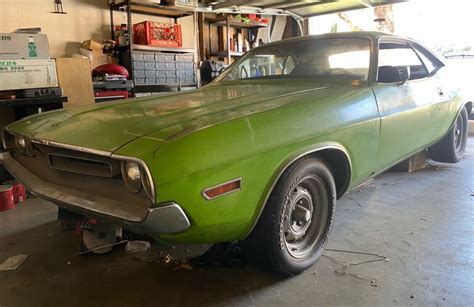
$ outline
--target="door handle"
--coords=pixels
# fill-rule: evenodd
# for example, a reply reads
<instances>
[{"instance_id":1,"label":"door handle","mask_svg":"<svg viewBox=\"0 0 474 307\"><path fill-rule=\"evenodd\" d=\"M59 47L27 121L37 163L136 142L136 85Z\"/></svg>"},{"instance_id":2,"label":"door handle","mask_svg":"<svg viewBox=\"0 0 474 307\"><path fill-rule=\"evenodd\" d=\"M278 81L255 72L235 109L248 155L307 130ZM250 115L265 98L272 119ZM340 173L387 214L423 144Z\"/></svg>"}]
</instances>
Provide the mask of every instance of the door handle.
<instances>
[{"instance_id":1,"label":"door handle","mask_svg":"<svg viewBox=\"0 0 474 307\"><path fill-rule=\"evenodd\" d=\"M437 88L437 91L440 96L444 96L444 92L442 88Z\"/></svg>"}]
</instances>

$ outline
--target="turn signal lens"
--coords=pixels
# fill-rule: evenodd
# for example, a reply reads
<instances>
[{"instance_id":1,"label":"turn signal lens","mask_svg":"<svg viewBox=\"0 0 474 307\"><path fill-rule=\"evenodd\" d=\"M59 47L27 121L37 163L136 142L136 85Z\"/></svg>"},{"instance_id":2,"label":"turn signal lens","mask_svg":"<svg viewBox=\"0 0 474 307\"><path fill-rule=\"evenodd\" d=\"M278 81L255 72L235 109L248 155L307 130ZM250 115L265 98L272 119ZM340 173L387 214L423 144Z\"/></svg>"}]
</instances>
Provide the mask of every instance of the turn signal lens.
<instances>
[{"instance_id":1,"label":"turn signal lens","mask_svg":"<svg viewBox=\"0 0 474 307\"><path fill-rule=\"evenodd\" d=\"M241 180L240 178L222 184L214 187L208 188L203 191L203 196L208 200L210 200L216 198L220 196L226 195L239 190L241 189Z\"/></svg>"}]
</instances>

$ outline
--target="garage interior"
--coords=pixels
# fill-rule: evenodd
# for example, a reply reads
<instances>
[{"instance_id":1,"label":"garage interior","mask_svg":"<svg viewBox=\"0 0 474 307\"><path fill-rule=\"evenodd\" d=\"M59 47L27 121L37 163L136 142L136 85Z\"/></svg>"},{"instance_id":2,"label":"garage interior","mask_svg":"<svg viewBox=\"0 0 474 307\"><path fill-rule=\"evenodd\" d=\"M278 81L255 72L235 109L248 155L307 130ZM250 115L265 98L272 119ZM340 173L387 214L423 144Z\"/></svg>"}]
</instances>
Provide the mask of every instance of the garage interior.
<instances>
[{"instance_id":1,"label":"garage interior","mask_svg":"<svg viewBox=\"0 0 474 307\"><path fill-rule=\"evenodd\" d=\"M0 270L0 306L73 306L86 304L101 306L286 306L292 304L307 306L453 305L468 306L474 299L474 158L474 121L470 120L466 154L458 164L439 163L419 155L366 182L338 200L333 227L327 247L317 264L300 275L289 278L275 276L246 259L237 242L219 245L211 256L190 259L189 255L206 249L205 245L152 245L144 251L126 250L124 241L105 254L95 254L81 249L82 238L75 227L58 220L58 206L28 193L14 206L0 209L0 263L16 255L28 255L14 270ZM41 67L33 82L0 79L0 127L5 126L26 116L71 107L94 105L120 99L161 96L176 92L192 91L204 87L236 60L255 47L288 38L330 32L377 30L412 36L445 57L447 64L457 68L467 88L472 78L466 68L474 58L471 42L446 30L442 38L455 37L458 41L439 42L434 31L440 27L439 14L470 9L470 2L458 0L459 6L419 0L248 1L176 0L156 1L84 0L53 0L25 1L3 0L0 4L0 36L23 35L33 37L17 51L10 41L0 43L0 62L21 61L39 61ZM153 41L136 33L146 33L154 24L175 34L170 40ZM404 17L411 11L410 17L420 18L424 32L406 25ZM11 185L11 176L2 168L2 183ZM109 64L119 64L122 68L110 71ZM51 69L55 71L53 79L45 73ZM434 11L424 10L429 6L440 6ZM467 35L467 27L458 30ZM467 61L458 64L457 58Z\"/></svg>"}]
</instances>

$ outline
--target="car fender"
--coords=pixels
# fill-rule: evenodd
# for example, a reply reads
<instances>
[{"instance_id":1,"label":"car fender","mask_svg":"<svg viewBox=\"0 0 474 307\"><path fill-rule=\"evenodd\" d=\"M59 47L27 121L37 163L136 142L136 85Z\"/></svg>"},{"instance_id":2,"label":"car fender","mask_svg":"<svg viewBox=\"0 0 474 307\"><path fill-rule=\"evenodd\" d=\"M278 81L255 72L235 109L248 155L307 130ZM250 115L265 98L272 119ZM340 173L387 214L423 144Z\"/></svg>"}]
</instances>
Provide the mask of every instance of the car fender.
<instances>
[{"instance_id":1,"label":"car fender","mask_svg":"<svg viewBox=\"0 0 474 307\"><path fill-rule=\"evenodd\" d=\"M261 216L271 194L275 186L282 175L289 166L299 159L305 156L315 154L324 150L331 149L340 151L344 154L348 163L349 170L349 174L345 189L346 190L348 189L351 183L352 163L351 156L345 146L339 143L335 142L323 142L304 148L290 154L284 158L273 174L268 180L267 187L262 195L264 196L259 205L260 208L257 215L255 217L252 226L244 237L248 237L250 235L257 224Z\"/></svg>"}]
</instances>

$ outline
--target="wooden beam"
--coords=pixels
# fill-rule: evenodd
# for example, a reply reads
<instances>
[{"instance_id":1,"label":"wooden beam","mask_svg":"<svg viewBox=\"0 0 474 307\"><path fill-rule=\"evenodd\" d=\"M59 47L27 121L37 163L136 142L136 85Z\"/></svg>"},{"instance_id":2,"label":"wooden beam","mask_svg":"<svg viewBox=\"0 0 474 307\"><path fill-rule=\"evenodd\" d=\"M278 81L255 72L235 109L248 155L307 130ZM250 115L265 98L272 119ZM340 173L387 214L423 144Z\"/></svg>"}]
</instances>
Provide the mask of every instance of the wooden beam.
<instances>
[{"instance_id":1,"label":"wooden beam","mask_svg":"<svg viewBox=\"0 0 474 307\"><path fill-rule=\"evenodd\" d=\"M241 6L253 2L249 0L232 0L230 1L226 1L222 2L212 5L212 9L215 10L224 8L228 8L234 6Z\"/></svg>"},{"instance_id":2,"label":"wooden beam","mask_svg":"<svg viewBox=\"0 0 474 307\"><path fill-rule=\"evenodd\" d=\"M307 0L305 1L301 1L287 2L289 1L276 2L260 6L259 7L263 9L272 8L282 9L287 10L297 9L302 8L324 4L332 2L336 2L339 0ZM367 0L360 0L363 1L369 1Z\"/></svg>"},{"instance_id":3,"label":"wooden beam","mask_svg":"<svg viewBox=\"0 0 474 307\"><path fill-rule=\"evenodd\" d=\"M311 2L307 2L300 4L292 5L284 7L285 10L292 10L299 9L311 6L315 6L323 4L325 4L333 2L337 2L339 0L322 0L324 1Z\"/></svg>"},{"instance_id":4,"label":"wooden beam","mask_svg":"<svg viewBox=\"0 0 474 307\"><path fill-rule=\"evenodd\" d=\"M201 13L197 13L198 34L199 56L201 61L205 60L207 56L205 50L205 41L204 37L205 33L204 28L204 14L200 12Z\"/></svg>"},{"instance_id":5,"label":"wooden beam","mask_svg":"<svg viewBox=\"0 0 474 307\"><path fill-rule=\"evenodd\" d=\"M264 9L277 7L286 5L287 3L287 1L284 1L280 2L276 2L265 5L259 6L260 8ZM295 2L298 3L302 3L300 2Z\"/></svg>"},{"instance_id":6,"label":"wooden beam","mask_svg":"<svg viewBox=\"0 0 474 307\"><path fill-rule=\"evenodd\" d=\"M323 12L305 15L300 16L303 18L307 18L324 15L335 13L344 12L354 10L367 8L367 6L366 5L359 2L359 4L352 6L344 8L332 10L330 10ZM384 1L378 1L370 2L372 7L382 6L387 5L400 3L404 2L408 2L410 0L388 0Z\"/></svg>"}]
</instances>

